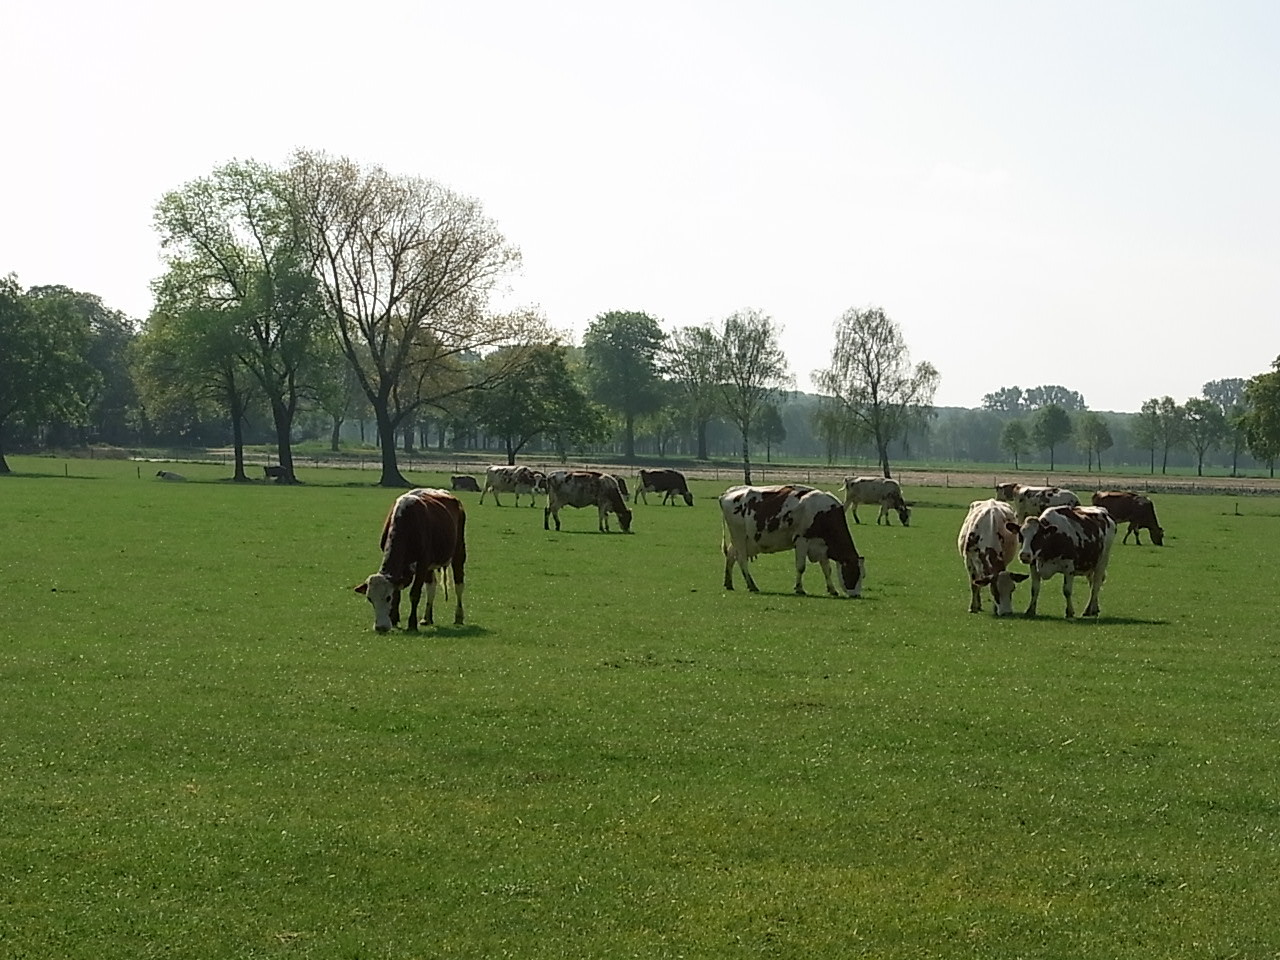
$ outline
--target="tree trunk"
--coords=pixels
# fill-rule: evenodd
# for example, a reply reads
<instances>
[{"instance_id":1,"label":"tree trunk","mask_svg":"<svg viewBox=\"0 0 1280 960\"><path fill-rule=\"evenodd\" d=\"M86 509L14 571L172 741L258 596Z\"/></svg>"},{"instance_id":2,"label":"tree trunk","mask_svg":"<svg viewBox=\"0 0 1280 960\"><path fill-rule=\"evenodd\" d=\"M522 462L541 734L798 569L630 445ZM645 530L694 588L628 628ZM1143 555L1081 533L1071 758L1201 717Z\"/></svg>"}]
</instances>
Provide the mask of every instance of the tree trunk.
<instances>
[{"instance_id":1,"label":"tree trunk","mask_svg":"<svg viewBox=\"0 0 1280 960\"><path fill-rule=\"evenodd\" d=\"M332 419L332 426L330 444L330 448L332 452L339 452L340 432L343 420L335 415Z\"/></svg>"},{"instance_id":2,"label":"tree trunk","mask_svg":"<svg viewBox=\"0 0 1280 960\"><path fill-rule=\"evenodd\" d=\"M708 459L707 438L707 432L708 420L702 420L697 423L696 428L697 455L696 459L704 461Z\"/></svg>"},{"instance_id":3,"label":"tree trunk","mask_svg":"<svg viewBox=\"0 0 1280 960\"><path fill-rule=\"evenodd\" d=\"M407 487L411 485L398 468L396 444L396 423L392 421L386 400L381 399L374 404L374 409L381 451L382 470L378 485L384 487Z\"/></svg>"},{"instance_id":4,"label":"tree trunk","mask_svg":"<svg viewBox=\"0 0 1280 960\"><path fill-rule=\"evenodd\" d=\"M744 428L742 431L742 455L744 475L744 483L749 485L752 483L751 470L751 466L749 454L749 448L748 431Z\"/></svg>"},{"instance_id":5,"label":"tree trunk","mask_svg":"<svg viewBox=\"0 0 1280 960\"><path fill-rule=\"evenodd\" d=\"M236 482L248 482L244 467L244 448L243 425L245 405L238 395L233 395L230 405L232 422L234 461L234 472L232 480Z\"/></svg>"},{"instance_id":6,"label":"tree trunk","mask_svg":"<svg viewBox=\"0 0 1280 960\"><path fill-rule=\"evenodd\" d=\"M0 475L7 475L11 473L11 469L7 463L4 453L4 442L3 438L4 430L4 423L0 420Z\"/></svg>"},{"instance_id":7,"label":"tree trunk","mask_svg":"<svg viewBox=\"0 0 1280 960\"><path fill-rule=\"evenodd\" d=\"M516 450L512 443L511 438L506 438L504 443L507 457L507 465L514 466L515 460Z\"/></svg>"},{"instance_id":8,"label":"tree trunk","mask_svg":"<svg viewBox=\"0 0 1280 960\"><path fill-rule=\"evenodd\" d=\"M628 460L635 460L634 414L628 412L625 417L624 434L624 457Z\"/></svg>"},{"instance_id":9,"label":"tree trunk","mask_svg":"<svg viewBox=\"0 0 1280 960\"><path fill-rule=\"evenodd\" d=\"M284 483L298 483L294 474L291 447L291 427L293 412L291 406L276 398L272 398L271 407L277 438L277 453L279 464L284 470Z\"/></svg>"},{"instance_id":10,"label":"tree trunk","mask_svg":"<svg viewBox=\"0 0 1280 960\"><path fill-rule=\"evenodd\" d=\"M1050 469L1052 472L1055 468L1055 451L1053 447L1050 447L1048 451L1050 455Z\"/></svg>"}]
</instances>

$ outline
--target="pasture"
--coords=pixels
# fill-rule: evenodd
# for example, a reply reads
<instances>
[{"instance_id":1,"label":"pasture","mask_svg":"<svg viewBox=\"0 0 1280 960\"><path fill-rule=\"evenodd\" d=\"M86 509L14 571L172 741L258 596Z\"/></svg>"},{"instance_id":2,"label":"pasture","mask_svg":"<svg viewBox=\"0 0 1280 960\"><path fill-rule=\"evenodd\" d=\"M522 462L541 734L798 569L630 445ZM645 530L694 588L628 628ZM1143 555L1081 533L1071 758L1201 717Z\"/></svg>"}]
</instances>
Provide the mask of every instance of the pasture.
<instances>
[{"instance_id":1,"label":"pasture","mask_svg":"<svg viewBox=\"0 0 1280 960\"><path fill-rule=\"evenodd\" d=\"M561 533L542 531L542 507L496 507L468 493L467 625L375 635L369 605L350 588L379 566L378 530L395 492L368 487L369 472L308 470L303 488L221 483L225 467L180 465L189 483L164 483L124 462L58 463L12 457L17 476L0 479L0 732L4 829L0 834L0 953L9 958L819 957L1132 958L1275 957L1280 950L1280 782L1272 765L1280 735L1280 671L1274 578L1280 566L1280 499L1158 495L1167 547L1115 545L1099 621L1063 621L1060 577L1046 582L1036 621L968 613L968 584L954 542L968 502L989 490L911 488L912 527L853 527L868 573L862 600L828 599L816 564L805 574L810 597L793 596L791 554L760 557L753 569L762 593L724 592L717 495L728 484L694 481L695 508L635 505L634 535L597 534L595 510L565 510ZM443 486L445 475L416 473L415 483Z\"/></svg>"}]
</instances>

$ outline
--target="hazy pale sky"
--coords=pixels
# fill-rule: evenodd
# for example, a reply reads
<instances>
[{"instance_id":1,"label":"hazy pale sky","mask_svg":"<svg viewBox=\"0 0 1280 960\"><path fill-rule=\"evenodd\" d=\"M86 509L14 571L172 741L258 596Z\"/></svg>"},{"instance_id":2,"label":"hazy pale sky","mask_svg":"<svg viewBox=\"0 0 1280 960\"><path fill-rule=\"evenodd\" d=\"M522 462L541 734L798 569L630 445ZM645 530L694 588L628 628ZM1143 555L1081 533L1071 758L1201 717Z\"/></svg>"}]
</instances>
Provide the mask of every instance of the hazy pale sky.
<instances>
[{"instance_id":1,"label":"hazy pale sky","mask_svg":"<svg viewBox=\"0 0 1280 960\"><path fill-rule=\"evenodd\" d=\"M881 306L902 328L913 360L930 360L942 373L938 404L972 406L999 386L1056 383L1081 392L1092 409L1134 410L1149 396L1192 397L1206 380L1262 373L1280 353L1280 10L1275 0L1038 3L1034 0L920 0L644 3L388 0L340 3L2 0L4 149L0 153L0 273L15 272L23 286L61 282L141 319L151 309L150 283L161 269L151 215L160 196L236 157L283 164L296 147L321 150L436 180L478 200L525 257L508 301L540 306L553 326L580 334L592 317L609 310L646 310L668 330L759 307L778 323L798 387L809 389L809 372L829 363L835 320L849 307Z\"/></svg>"}]
</instances>

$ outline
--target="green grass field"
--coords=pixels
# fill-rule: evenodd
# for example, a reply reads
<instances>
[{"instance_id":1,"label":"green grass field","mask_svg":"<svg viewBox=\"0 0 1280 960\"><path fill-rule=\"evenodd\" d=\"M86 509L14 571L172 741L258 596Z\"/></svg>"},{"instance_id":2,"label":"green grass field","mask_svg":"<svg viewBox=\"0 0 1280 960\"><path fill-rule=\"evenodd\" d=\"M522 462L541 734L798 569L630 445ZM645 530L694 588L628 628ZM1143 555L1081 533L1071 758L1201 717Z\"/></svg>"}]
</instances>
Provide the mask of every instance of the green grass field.
<instances>
[{"instance_id":1,"label":"green grass field","mask_svg":"<svg viewBox=\"0 0 1280 960\"><path fill-rule=\"evenodd\" d=\"M758 595L724 591L716 484L695 483L695 508L637 505L633 536L597 534L594 511L564 511L562 533L543 532L541 508L481 505L468 493L467 625L375 635L369 605L350 589L379 564L377 536L394 492L372 488L368 471L309 471L306 487L224 484L225 467L183 464L188 484L165 484L128 462L54 462L11 457L17 476L0 479L0 801L0 955L9 958L859 957L1090 958L1275 957L1280 954L1280 782L1272 765L1280 735L1280 670L1274 578L1280 566L1280 499L1159 496L1167 547L1115 546L1099 621L1063 621L1060 577L1045 583L1038 620L972 615L955 533L976 490L919 489L911 528L855 527L869 569L863 600L827 599L816 565L805 576L812 596L793 597L790 554L757 560Z\"/></svg>"}]
</instances>

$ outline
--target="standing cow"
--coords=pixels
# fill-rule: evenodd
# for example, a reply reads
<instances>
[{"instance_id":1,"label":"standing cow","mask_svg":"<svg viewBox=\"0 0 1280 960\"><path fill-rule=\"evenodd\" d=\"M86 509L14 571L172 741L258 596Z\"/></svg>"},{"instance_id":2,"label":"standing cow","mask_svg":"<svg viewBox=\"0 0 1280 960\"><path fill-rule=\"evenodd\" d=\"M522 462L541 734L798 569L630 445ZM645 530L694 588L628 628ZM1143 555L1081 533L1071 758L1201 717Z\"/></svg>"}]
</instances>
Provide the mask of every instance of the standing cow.
<instances>
[{"instance_id":1,"label":"standing cow","mask_svg":"<svg viewBox=\"0 0 1280 960\"><path fill-rule=\"evenodd\" d=\"M960 530L957 543L959 552L964 560L971 587L970 613L981 612L981 587L990 586L995 616L1013 615L1012 599L1017 583L1026 581L1028 574L1010 572L1007 568L1018 554L1020 530L1010 505L995 499L972 502Z\"/></svg>"},{"instance_id":2,"label":"standing cow","mask_svg":"<svg viewBox=\"0 0 1280 960\"><path fill-rule=\"evenodd\" d=\"M719 499L724 525L722 548L725 557L724 588L733 590L732 569L737 562L749 591L759 592L747 564L759 554L794 550L796 572L795 593L804 595L802 577L807 561L817 561L821 566L830 596L840 596L832 578L830 562L834 561L839 567L842 590L847 597L860 597L865 573L865 559L857 552L840 501L832 494L801 485L739 486L730 488Z\"/></svg>"},{"instance_id":3,"label":"standing cow","mask_svg":"<svg viewBox=\"0 0 1280 960\"><path fill-rule=\"evenodd\" d=\"M465 512L460 501L446 490L418 488L398 497L385 520L380 542L384 554L380 569L354 588L356 592L365 595L374 608L375 630L383 634L399 623L399 599L401 590L411 585L410 598L411 606L407 630L416 632L418 625L417 611L424 581L427 586L427 599L423 623L433 624L433 607L436 590L435 571L451 566L456 596L455 625L464 623L463 599L465 559Z\"/></svg>"},{"instance_id":4,"label":"standing cow","mask_svg":"<svg viewBox=\"0 0 1280 960\"><path fill-rule=\"evenodd\" d=\"M1049 507L1062 505L1075 506L1080 505L1080 500L1071 490L1054 486L1029 486L1014 482L997 485L995 489L996 498L1012 504L1017 522L1021 523L1029 516L1037 516Z\"/></svg>"},{"instance_id":5,"label":"standing cow","mask_svg":"<svg viewBox=\"0 0 1280 960\"><path fill-rule=\"evenodd\" d=\"M891 526L890 509L896 511L903 526L909 526L910 510L903 498L899 482L895 479L879 477L846 477L844 480L845 508L850 509L855 522L861 524L857 512L857 507L862 504L876 504L880 507L877 519L877 525L883 522Z\"/></svg>"},{"instance_id":6,"label":"standing cow","mask_svg":"<svg viewBox=\"0 0 1280 960\"><path fill-rule=\"evenodd\" d=\"M545 490L545 474L520 465L490 465L486 470L484 487L479 501L483 505L485 496L491 491L496 505L501 506L498 493L513 493L518 507L519 495L529 494L529 507L535 506L534 495Z\"/></svg>"},{"instance_id":7,"label":"standing cow","mask_svg":"<svg viewBox=\"0 0 1280 960\"><path fill-rule=\"evenodd\" d=\"M461 491L480 492L480 488L475 478L469 475L451 475L451 490L456 491Z\"/></svg>"},{"instance_id":8,"label":"standing cow","mask_svg":"<svg viewBox=\"0 0 1280 960\"><path fill-rule=\"evenodd\" d=\"M675 498L680 495L688 506L693 506L694 498L689 490L685 476L677 470L664 468L651 470L641 469L639 473L639 482L633 500L640 498L647 504L647 493L663 493L663 505L668 503L675 504Z\"/></svg>"},{"instance_id":9,"label":"standing cow","mask_svg":"<svg viewBox=\"0 0 1280 960\"><path fill-rule=\"evenodd\" d=\"M556 531L560 530L561 526L558 514L561 507L568 506L579 508L594 506L598 508L599 518L598 529L602 532L609 532L608 513L613 511L617 516L623 533L629 533L632 515L619 489L617 481L613 476L595 471L580 470L576 471L555 471L547 476L547 505L544 511L544 529L549 529L549 519L554 517Z\"/></svg>"},{"instance_id":10,"label":"standing cow","mask_svg":"<svg viewBox=\"0 0 1280 960\"><path fill-rule=\"evenodd\" d=\"M1020 531L1020 559L1031 568L1031 598L1025 616L1035 617L1041 581L1059 573L1063 575L1063 592L1066 603L1065 617L1074 618L1072 599L1073 578L1078 574L1086 576L1091 585L1091 596L1083 615L1096 617L1099 613L1099 598L1117 528L1115 522L1105 509L1097 507L1065 506L1049 507L1037 517L1029 517L1022 523Z\"/></svg>"},{"instance_id":11,"label":"standing cow","mask_svg":"<svg viewBox=\"0 0 1280 960\"><path fill-rule=\"evenodd\" d=\"M1163 528L1158 524L1153 503L1148 497L1137 493L1125 491L1098 491L1092 495L1092 505L1105 508L1117 524L1125 523L1129 524L1121 543L1127 543L1130 534L1134 535L1136 544L1141 545L1140 531L1145 528L1149 531L1152 543L1157 546L1163 546Z\"/></svg>"}]
</instances>

